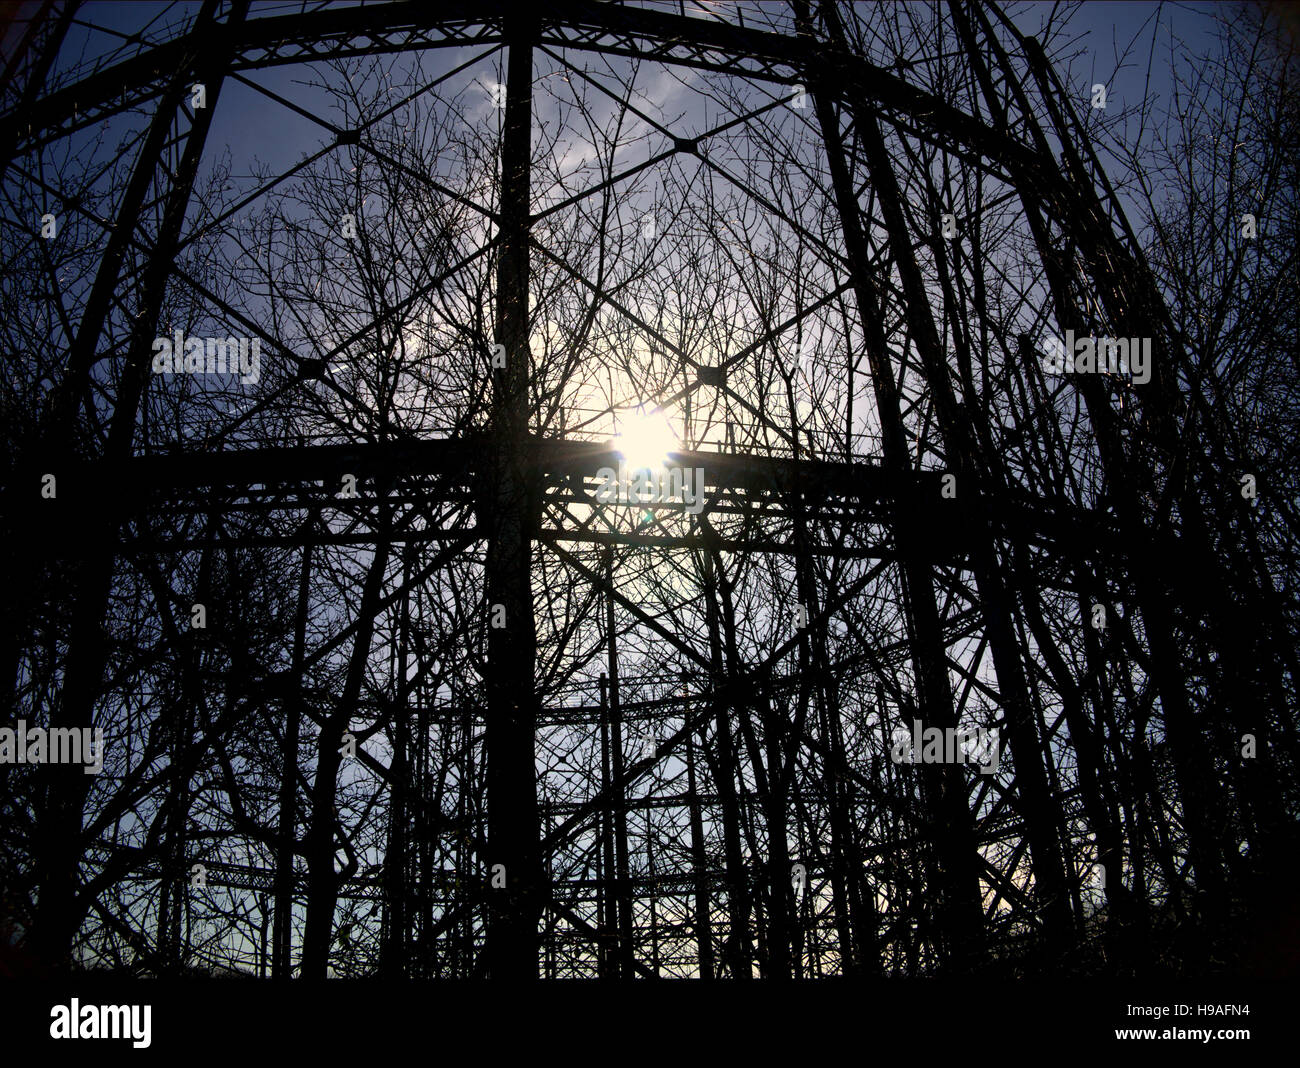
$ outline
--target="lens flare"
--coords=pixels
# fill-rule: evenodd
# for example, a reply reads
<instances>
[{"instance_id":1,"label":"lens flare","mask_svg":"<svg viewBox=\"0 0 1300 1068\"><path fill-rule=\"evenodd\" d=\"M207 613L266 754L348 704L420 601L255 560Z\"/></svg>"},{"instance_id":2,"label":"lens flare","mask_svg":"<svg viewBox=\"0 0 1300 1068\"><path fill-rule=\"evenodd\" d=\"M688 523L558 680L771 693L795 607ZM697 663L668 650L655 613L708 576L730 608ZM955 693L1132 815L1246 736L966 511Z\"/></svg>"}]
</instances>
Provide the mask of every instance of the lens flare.
<instances>
[{"instance_id":1,"label":"lens flare","mask_svg":"<svg viewBox=\"0 0 1300 1068\"><path fill-rule=\"evenodd\" d=\"M663 413L647 415L639 412L626 420L620 422L613 446L632 470L650 469L655 470L666 465L669 453L681 448L676 436Z\"/></svg>"}]
</instances>

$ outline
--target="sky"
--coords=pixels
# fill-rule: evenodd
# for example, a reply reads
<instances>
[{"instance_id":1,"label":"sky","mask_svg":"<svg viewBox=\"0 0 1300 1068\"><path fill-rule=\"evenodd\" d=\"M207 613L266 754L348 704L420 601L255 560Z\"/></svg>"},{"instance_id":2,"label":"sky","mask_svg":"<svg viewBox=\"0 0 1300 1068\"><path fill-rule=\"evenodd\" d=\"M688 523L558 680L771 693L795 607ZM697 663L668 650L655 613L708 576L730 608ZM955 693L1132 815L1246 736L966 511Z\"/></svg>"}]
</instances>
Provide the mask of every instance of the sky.
<instances>
[{"instance_id":1,"label":"sky","mask_svg":"<svg viewBox=\"0 0 1300 1068\"><path fill-rule=\"evenodd\" d=\"M1011 3L1004 10L1023 31L1037 33L1069 11L1069 31L1055 51L1063 60L1058 72L1076 93L1076 109L1088 119L1109 125L1133 122L1124 112L1151 96L1165 101L1170 95L1169 46L1172 40L1185 41L1194 49L1211 48L1214 4L1092 1L1068 7L1053 3ZM254 188L253 170L279 175L334 140L332 131L307 115L338 122L319 83L324 76L310 65L287 65L246 72L225 80L205 150L204 170L229 165L231 181L239 188ZM82 9L64 47L56 72L132 53L136 40L164 40L199 7L199 3L111 2L91 0ZM428 50L418 59L426 79L450 73L438 94L452 102L483 147L485 168L496 165L491 156L502 113L493 105L489 84L504 77L505 50L488 46ZM638 81L634 104L674 133L692 135L711 128L727 116L726 110L699 88L704 80L695 71L676 72L648 63ZM555 96L543 91L551 79L569 76L539 50L535 62L539 88L534 98L534 139L545 129L563 130L553 149L555 168L580 188L595 181L587 167L593 150L580 125L562 110L563 86ZM786 17L783 4L707 5L739 14L748 24L779 23ZM661 150L667 138L654 134L630 142L617 158L624 169ZM603 403L593 383L588 397L568 397L570 407L602 408L611 394L635 404L627 389L610 384ZM539 173L532 184L535 212L567 192ZM568 55L575 66L599 72L605 84L612 84L604 58L574 51ZM591 109L597 126L616 113L617 102L596 96ZM253 17L267 17L299 9L298 4L254 3ZM1094 83L1107 85L1107 110L1099 115L1087 109ZM643 194L653 200L662 188L662 180L652 173ZM115 152L116 128L105 136L104 158ZM709 17L705 5L685 9L696 17ZM554 333L556 324L539 322L540 333ZM307 116L274 100L275 95L299 107ZM882 5L863 8L869 12L890 10ZM677 4L647 4L676 11ZM136 115L133 122L142 128L146 116Z\"/></svg>"},{"instance_id":2,"label":"sky","mask_svg":"<svg viewBox=\"0 0 1300 1068\"><path fill-rule=\"evenodd\" d=\"M1011 3L1004 9L1023 32L1039 32L1046 20L1059 20L1068 8L1073 57L1067 78L1082 94L1098 80L1108 85L1111 99L1121 108L1143 96L1147 65L1153 44L1167 50L1171 34L1196 49L1212 47L1212 3L1145 2L1141 0L1089 0L1071 7L1054 3ZM170 27L183 22L200 4L135 0L129 3L90 0L83 7L64 48L60 66L71 56L91 61L120 49L126 54L135 46L125 39L140 34L146 39L165 39ZM266 107L252 91L229 88L235 103L226 105L213 132L216 143L231 139L273 143L286 157L300 155L314 143L309 125L299 130L286 124L282 110ZM301 76L301 68L285 67L258 72L258 83L292 98L294 80ZM1152 70L1154 92L1168 91L1167 54L1157 54ZM293 11L297 4L254 2L252 15L260 17ZM456 65L474 53L471 49L440 50L438 67ZM5 38L6 53L23 26L16 19ZM753 3L712 6L753 9ZM22 5L23 16L36 9L35 2ZM676 4L650 5L676 9ZM698 9L689 13L704 17Z\"/></svg>"}]
</instances>

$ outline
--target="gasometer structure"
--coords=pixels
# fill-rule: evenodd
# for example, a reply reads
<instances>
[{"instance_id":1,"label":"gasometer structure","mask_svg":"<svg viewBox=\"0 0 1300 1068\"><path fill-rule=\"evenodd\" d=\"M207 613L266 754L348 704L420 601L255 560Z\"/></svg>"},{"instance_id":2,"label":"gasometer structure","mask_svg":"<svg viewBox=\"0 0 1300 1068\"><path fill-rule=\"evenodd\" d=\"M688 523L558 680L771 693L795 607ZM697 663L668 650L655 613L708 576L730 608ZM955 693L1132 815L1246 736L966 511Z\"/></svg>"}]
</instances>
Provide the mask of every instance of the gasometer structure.
<instances>
[{"instance_id":1,"label":"gasometer structure","mask_svg":"<svg viewBox=\"0 0 1300 1068\"><path fill-rule=\"evenodd\" d=\"M132 16L113 6L45 1L8 27L2 107L6 611L2 867L9 942L44 967L422 978L718 978L1138 972L1152 960L1213 961L1239 930L1246 893L1283 877L1295 849L1295 604L1280 592L1296 540L1262 505L1270 479L1217 430L1215 395L1188 385L1197 361L1092 144L1090 97L1058 73L1053 27L1038 38L998 5L551 3L182 4ZM1128 355L1077 362L1084 342L1125 340ZM97 771L73 742L101 730Z\"/></svg>"}]
</instances>

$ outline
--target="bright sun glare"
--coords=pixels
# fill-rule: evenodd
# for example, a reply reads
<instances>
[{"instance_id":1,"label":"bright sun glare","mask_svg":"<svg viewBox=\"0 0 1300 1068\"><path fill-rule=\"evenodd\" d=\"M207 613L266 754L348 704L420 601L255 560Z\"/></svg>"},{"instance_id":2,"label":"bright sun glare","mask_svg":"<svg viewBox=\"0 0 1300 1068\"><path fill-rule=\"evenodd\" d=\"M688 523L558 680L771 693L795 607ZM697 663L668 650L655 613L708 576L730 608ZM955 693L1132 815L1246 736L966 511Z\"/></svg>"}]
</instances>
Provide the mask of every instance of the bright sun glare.
<instances>
[{"instance_id":1,"label":"bright sun glare","mask_svg":"<svg viewBox=\"0 0 1300 1068\"><path fill-rule=\"evenodd\" d=\"M614 447L626 461L630 469L637 470L644 468L657 469L667 463L668 452L680 449L680 444L663 413L646 415L639 412L618 424L618 432L613 443Z\"/></svg>"}]
</instances>

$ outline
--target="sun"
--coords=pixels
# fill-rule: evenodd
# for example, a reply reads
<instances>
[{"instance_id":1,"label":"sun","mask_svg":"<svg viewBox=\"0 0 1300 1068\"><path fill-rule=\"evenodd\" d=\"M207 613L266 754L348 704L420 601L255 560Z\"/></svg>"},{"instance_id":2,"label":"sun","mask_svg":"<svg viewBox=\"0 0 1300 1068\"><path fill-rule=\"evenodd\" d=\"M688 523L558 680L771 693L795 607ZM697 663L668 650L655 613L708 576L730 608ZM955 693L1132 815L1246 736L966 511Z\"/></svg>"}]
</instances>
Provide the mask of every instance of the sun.
<instances>
[{"instance_id":1,"label":"sun","mask_svg":"<svg viewBox=\"0 0 1300 1068\"><path fill-rule=\"evenodd\" d=\"M649 469L653 470L666 466L669 452L680 450L680 444L667 419L661 412L646 414L639 411L624 420L619 421L613 447L633 470Z\"/></svg>"}]
</instances>

